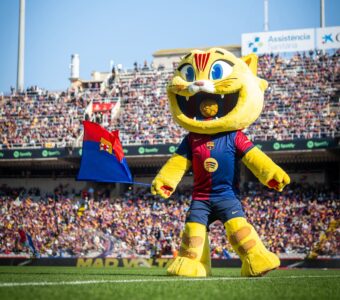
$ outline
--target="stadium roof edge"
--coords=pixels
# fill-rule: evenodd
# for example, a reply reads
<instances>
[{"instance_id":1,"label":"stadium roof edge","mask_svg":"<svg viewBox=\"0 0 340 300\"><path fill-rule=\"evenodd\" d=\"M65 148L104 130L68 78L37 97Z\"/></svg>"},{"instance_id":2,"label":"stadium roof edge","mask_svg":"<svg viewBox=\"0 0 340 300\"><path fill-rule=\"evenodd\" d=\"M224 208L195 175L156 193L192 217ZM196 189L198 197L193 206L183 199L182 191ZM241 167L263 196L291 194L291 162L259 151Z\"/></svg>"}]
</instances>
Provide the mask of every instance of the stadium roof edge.
<instances>
[{"instance_id":1,"label":"stadium roof edge","mask_svg":"<svg viewBox=\"0 0 340 300\"><path fill-rule=\"evenodd\" d=\"M153 57L165 56L174 55L179 55L183 54L183 55L195 49L203 50L207 50L213 47L222 48L228 50L240 50L242 46L238 45L223 45L225 46L221 46L201 47L185 48L181 48L169 49L159 50L153 53Z\"/></svg>"}]
</instances>

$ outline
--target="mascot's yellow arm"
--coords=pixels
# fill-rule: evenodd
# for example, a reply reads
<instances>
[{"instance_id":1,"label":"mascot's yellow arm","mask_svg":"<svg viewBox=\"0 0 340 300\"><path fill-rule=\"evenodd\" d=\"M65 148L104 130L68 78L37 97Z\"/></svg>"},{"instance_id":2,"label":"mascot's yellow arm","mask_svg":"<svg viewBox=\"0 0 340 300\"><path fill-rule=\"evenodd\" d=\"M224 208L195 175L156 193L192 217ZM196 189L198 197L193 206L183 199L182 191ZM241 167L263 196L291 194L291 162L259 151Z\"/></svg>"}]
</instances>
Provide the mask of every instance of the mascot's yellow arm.
<instances>
[{"instance_id":1,"label":"mascot's yellow arm","mask_svg":"<svg viewBox=\"0 0 340 300\"><path fill-rule=\"evenodd\" d=\"M287 173L284 171L277 165L264 153L256 147L253 147L250 151L246 153L242 159L243 162L252 172L259 180L263 184L271 188L273 188L281 192L285 186L290 183L290 179Z\"/></svg>"},{"instance_id":2,"label":"mascot's yellow arm","mask_svg":"<svg viewBox=\"0 0 340 300\"><path fill-rule=\"evenodd\" d=\"M157 194L164 198L169 198L170 196L175 190L178 184L186 172L191 166L191 161L184 157L175 153L167 162L162 168L156 176L152 183L151 190L152 194L156 195Z\"/></svg>"}]
</instances>

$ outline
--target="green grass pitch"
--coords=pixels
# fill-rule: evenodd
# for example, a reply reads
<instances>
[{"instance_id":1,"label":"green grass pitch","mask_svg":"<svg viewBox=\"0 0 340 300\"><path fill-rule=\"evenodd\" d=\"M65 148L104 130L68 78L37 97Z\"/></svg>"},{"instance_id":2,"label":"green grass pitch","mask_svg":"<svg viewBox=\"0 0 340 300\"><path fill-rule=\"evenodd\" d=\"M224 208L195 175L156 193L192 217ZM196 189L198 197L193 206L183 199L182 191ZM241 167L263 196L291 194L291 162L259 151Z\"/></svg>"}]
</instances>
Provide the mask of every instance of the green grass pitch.
<instances>
[{"instance_id":1,"label":"green grass pitch","mask_svg":"<svg viewBox=\"0 0 340 300\"><path fill-rule=\"evenodd\" d=\"M277 270L261 278L240 278L240 269L214 269L212 277L202 279L171 277L165 275L165 269L155 268L87 268L65 267L0 267L0 300L11 299L51 299L55 300L74 299L111 299L124 299L128 300L141 299L184 299L192 300L203 299L223 299L227 300L236 299L258 300L287 299L314 299L323 300L340 299L340 270Z\"/></svg>"}]
</instances>

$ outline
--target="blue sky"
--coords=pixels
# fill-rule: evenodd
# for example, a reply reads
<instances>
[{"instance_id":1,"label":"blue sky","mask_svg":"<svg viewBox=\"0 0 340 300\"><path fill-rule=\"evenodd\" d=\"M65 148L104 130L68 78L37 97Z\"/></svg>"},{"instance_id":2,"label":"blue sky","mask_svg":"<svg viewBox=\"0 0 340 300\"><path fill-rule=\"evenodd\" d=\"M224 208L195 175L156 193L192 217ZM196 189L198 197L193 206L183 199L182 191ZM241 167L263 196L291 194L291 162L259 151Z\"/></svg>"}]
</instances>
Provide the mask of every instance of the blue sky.
<instances>
[{"instance_id":1,"label":"blue sky","mask_svg":"<svg viewBox=\"0 0 340 300\"><path fill-rule=\"evenodd\" d=\"M88 80L92 71L108 71L111 59L117 64L122 63L125 68L131 68L135 61L141 63L152 60L152 53L161 49L240 44L242 33L263 31L263 0L173 0L169 1L153 0L92 0L26 0L25 83L25 87L35 85L52 90L66 89L68 85L70 55L77 52L80 56L80 76ZM9 91L10 86L16 86L19 0L0 0L0 91ZM269 22L270 30L281 30L320 27L320 0L269 0ZM340 0L326 0L326 26L340 26Z\"/></svg>"}]
</instances>

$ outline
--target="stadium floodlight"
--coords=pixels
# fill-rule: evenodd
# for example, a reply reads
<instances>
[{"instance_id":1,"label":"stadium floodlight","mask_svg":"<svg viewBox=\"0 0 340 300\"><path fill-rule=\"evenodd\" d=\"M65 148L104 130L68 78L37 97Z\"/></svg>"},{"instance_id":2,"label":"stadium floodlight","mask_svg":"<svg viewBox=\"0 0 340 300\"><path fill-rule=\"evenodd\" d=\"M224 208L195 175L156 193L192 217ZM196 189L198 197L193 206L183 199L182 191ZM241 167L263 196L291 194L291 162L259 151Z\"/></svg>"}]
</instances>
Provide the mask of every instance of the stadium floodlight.
<instances>
[{"instance_id":1,"label":"stadium floodlight","mask_svg":"<svg viewBox=\"0 0 340 300\"><path fill-rule=\"evenodd\" d=\"M269 0L264 0L264 31L269 31L269 12L268 8L269 4Z\"/></svg>"},{"instance_id":2,"label":"stadium floodlight","mask_svg":"<svg viewBox=\"0 0 340 300\"><path fill-rule=\"evenodd\" d=\"M320 0L320 27L325 27L325 2L324 0Z\"/></svg>"},{"instance_id":3,"label":"stadium floodlight","mask_svg":"<svg viewBox=\"0 0 340 300\"><path fill-rule=\"evenodd\" d=\"M25 0L20 0L19 15L19 24L18 45L18 54L17 75L17 91L22 92L24 89L24 58L25 36Z\"/></svg>"}]
</instances>

